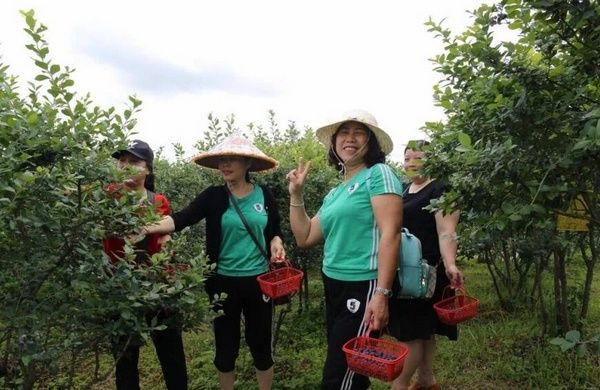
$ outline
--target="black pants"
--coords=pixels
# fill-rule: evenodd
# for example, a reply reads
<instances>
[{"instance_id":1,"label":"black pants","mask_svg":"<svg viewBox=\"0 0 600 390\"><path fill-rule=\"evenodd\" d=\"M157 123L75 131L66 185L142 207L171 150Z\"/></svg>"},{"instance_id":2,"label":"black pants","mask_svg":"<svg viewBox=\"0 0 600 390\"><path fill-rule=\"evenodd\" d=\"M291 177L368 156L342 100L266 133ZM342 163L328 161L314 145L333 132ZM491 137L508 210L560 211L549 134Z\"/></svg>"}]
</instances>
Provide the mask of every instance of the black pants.
<instances>
[{"instance_id":1,"label":"black pants","mask_svg":"<svg viewBox=\"0 0 600 390\"><path fill-rule=\"evenodd\" d=\"M323 372L321 388L325 390L361 390L368 389L370 385L368 377L354 373L348 369L345 354L342 349L343 344L354 337L366 334L367 326L362 324L366 306L373 295L377 280L351 282L335 280L323 275L326 310L327 336L327 354Z\"/></svg>"},{"instance_id":2,"label":"black pants","mask_svg":"<svg viewBox=\"0 0 600 390\"><path fill-rule=\"evenodd\" d=\"M170 324L166 329L158 331L151 332L151 336L158 358L160 362L167 390L187 390L187 372L181 332L180 326ZM141 345L140 338L137 334L131 337L123 337L113 342L113 354L116 360L116 384L117 390L139 390L139 373L138 369L139 351ZM159 314L159 323L167 317L163 314ZM147 321L151 321L153 316L149 316Z\"/></svg>"},{"instance_id":3,"label":"black pants","mask_svg":"<svg viewBox=\"0 0 600 390\"><path fill-rule=\"evenodd\" d=\"M273 366L272 347L272 329L273 305L272 300L262 294L255 276L243 277L232 277L220 275L212 276L207 286L207 291L211 297L222 292L227 294L226 299L214 308L223 310L224 314L216 317L213 324L216 349L214 363L219 372L229 372L234 370L237 357L239 353L241 334L240 327L242 313L244 317L245 329L244 336L252 356L255 368L262 371L269 369Z\"/></svg>"}]
</instances>

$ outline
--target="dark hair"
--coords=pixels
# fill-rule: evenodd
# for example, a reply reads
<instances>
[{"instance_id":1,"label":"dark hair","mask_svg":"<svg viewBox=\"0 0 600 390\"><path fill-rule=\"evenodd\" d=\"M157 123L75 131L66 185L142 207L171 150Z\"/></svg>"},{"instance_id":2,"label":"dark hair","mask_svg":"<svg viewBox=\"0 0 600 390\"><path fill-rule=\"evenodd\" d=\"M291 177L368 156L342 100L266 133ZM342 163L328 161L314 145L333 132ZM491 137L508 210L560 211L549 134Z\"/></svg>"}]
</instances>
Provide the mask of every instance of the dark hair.
<instances>
[{"instance_id":1,"label":"dark hair","mask_svg":"<svg viewBox=\"0 0 600 390\"><path fill-rule=\"evenodd\" d=\"M367 147L367 151L364 157L364 161L367 167L370 167L378 163L385 163L385 153L383 152L375 135L366 125L363 125L368 132L369 136ZM331 139L331 146L328 152L328 163L339 171L342 171L342 166L339 164L340 160L335 153L335 141L341 125L332 136Z\"/></svg>"},{"instance_id":2,"label":"dark hair","mask_svg":"<svg viewBox=\"0 0 600 390\"><path fill-rule=\"evenodd\" d=\"M153 172L153 163L151 162L145 161L149 173L146 177L144 183L144 187L148 190L154 192L155 190L155 176Z\"/></svg>"},{"instance_id":3,"label":"dark hair","mask_svg":"<svg viewBox=\"0 0 600 390\"><path fill-rule=\"evenodd\" d=\"M249 173L249 169L248 169L245 174L245 181L249 183L251 182L250 174Z\"/></svg>"},{"instance_id":4,"label":"dark hair","mask_svg":"<svg viewBox=\"0 0 600 390\"><path fill-rule=\"evenodd\" d=\"M408 150L420 151L424 151L429 144L430 146L430 142L426 140L410 140L405 148L404 153Z\"/></svg>"}]
</instances>

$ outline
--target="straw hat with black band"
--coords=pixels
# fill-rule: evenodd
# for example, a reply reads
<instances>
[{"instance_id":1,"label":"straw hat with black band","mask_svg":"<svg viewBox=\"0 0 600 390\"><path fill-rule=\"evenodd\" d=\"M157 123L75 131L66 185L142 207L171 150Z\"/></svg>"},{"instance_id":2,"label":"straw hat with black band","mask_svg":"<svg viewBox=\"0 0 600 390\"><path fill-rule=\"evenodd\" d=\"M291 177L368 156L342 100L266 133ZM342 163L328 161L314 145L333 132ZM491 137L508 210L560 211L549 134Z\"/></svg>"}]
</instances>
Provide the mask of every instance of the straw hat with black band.
<instances>
[{"instance_id":1,"label":"straw hat with black band","mask_svg":"<svg viewBox=\"0 0 600 390\"><path fill-rule=\"evenodd\" d=\"M393 149L393 142L390 136L385 131L380 128L374 116L368 112L363 110L352 110L344 114L332 123L325 126L321 127L316 130L316 136L326 147L330 148L332 137L343 123L351 121L357 122L362 124L369 128L375 136L383 153L387 156Z\"/></svg>"},{"instance_id":2,"label":"straw hat with black band","mask_svg":"<svg viewBox=\"0 0 600 390\"><path fill-rule=\"evenodd\" d=\"M192 161L199 165L214 169L218 169L219 158L230 156L233 157L244 157L248 158L252 161L249 171L253 172L264 171L276 168L279 164L276 160L266 155L248 140L240 134L235 133L230 136L214 147L193 157Z\"/></svg>"}]
</instances>

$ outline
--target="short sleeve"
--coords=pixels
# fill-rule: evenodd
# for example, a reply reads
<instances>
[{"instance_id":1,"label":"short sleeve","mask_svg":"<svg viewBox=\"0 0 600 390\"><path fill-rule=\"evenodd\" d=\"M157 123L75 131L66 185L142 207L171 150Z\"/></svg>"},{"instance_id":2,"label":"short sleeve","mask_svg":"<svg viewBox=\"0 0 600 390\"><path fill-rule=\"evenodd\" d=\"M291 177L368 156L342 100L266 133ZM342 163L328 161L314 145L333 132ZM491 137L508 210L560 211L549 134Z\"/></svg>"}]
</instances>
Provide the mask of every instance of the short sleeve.
<instances>
[{"instance_id":1,"label":"short sleeve","mask_svg":"<svg viewBox=\"0 0 600 390\"><path fill-rule=\"evenodd\" d=\"M441 181L437 180L434 182L434 186L431 195L431 199L437 199L441 197L446 191L446 187L444 183Z\"/></svg>"},{"instance_id":2,"label":"short sleeve","mask_svg":"<svg viewBox=\"0 0 600 390\"><path fill-rule=\"evenodd\" d=\"M371 169L370 182L367 186L371 197L386 194L396 194L402 197L402 184L395 171L389 166L385 164L376 164L369 169Z\"/></svg>"},{"instance_id":3,"label":"short sleeve","mask_svg":"<svg viewBox=\"0 0 600 390\"><path fill-rule=\"evenodd\" d=\"M156 210L158 214L165 216L170 214L170 205L167 199L164 195L160 194L156 194L155 197Z\"/></svg>"}]
</instances>

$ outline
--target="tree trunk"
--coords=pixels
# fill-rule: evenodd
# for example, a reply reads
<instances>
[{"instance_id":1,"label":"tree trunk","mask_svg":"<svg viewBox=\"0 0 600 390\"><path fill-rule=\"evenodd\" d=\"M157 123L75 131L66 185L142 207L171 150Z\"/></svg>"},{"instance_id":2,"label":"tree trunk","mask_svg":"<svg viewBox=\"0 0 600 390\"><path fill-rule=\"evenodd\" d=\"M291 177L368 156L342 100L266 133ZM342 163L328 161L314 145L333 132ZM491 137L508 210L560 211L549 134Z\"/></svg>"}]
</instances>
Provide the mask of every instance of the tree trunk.
<instances>
[{"instance_id":1,"label":"tree trunk","mask_svg":"<svg viewBox=\"0 0 600 390\"><path fill-rule=\"evenodd\" d=\"M500 287L498 283L496 274L494 273L494 269L492 266L493 259L489 250L483 252L483 257L493 282L494 288L501 307L506 310L507 308L507 304L504 299L501 292Z\"/></svg>"},{"instance_id":2,"label":"tree trunk","mask_svg":"<svg viewBox=\"0 0 600 390\"><path fill-rule=\"evenodd\" d=\"M553 252L554 256L554 288L555 298L556 318L556 322L559 327L561 332L565 332L571 330L567 306L567 286L566 279L565 260L564 255L566 251L562 248L554 248Z\"/></svg>"},{"instance_id":3,"label":"tree trunk","mask_svg":"<svg viewBox=\"0 0 600 390\"><path fill-rule=\"evenodd\" d=\"M580 316L582 320L586 318L588 313L594 272L594 268L598 261L598 248L596 247L595 226L590 223L588 235L589 241L589 245L591 252L591 257L587 255L585 245L581 244L580 248L586 267L586 275L582 299L582 304Z\"/></svg>"}]
</instances>

